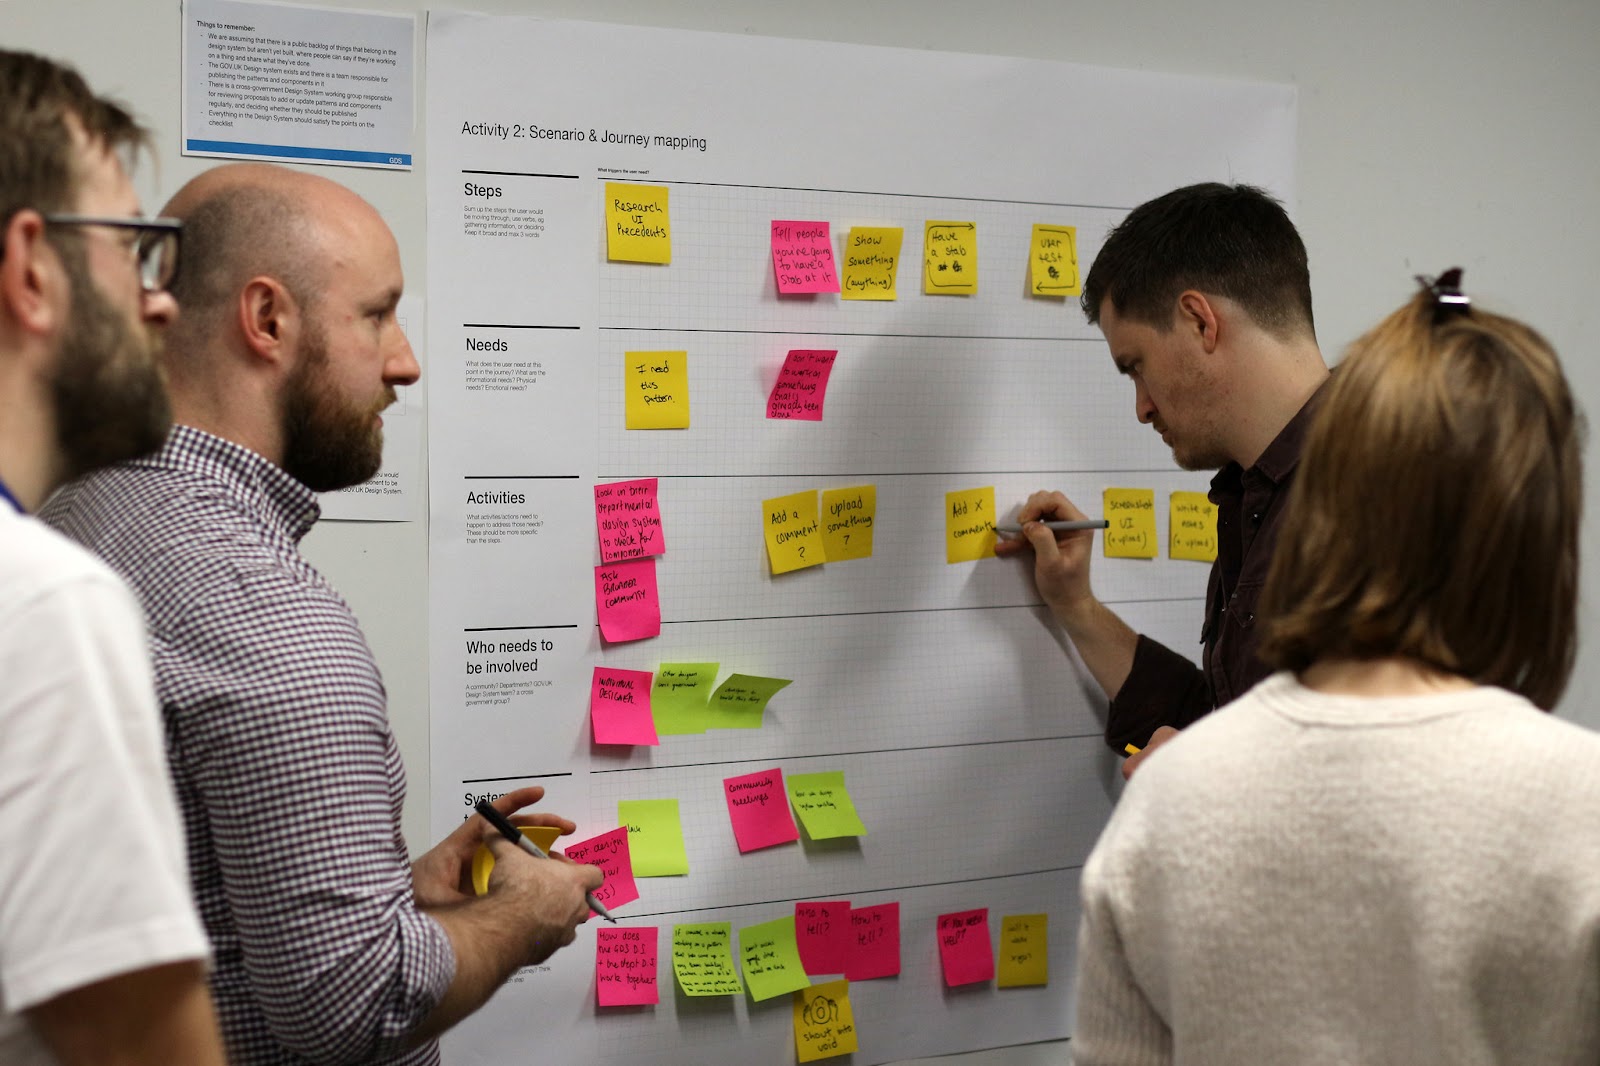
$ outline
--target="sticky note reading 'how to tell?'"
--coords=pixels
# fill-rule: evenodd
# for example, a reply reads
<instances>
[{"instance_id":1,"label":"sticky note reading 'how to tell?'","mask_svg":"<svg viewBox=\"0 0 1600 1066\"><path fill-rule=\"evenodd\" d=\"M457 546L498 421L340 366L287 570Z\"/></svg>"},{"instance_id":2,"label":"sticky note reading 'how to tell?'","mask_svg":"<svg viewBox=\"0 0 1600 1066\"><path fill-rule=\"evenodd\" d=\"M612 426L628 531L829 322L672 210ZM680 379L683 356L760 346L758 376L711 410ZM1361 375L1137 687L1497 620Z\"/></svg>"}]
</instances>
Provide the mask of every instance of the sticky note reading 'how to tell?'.
<instances>
[{"instance_id":1,"label":"sticky note reading 'how to tell?'","mask_svg":"<svg viewBox=\"0 0 1600 1066\"><path fill-rule=\"evenodd\" d=\"M825 221L774 220L771 224L771 248L777 289L780 294L836 293L841 290L834 260L829 223Z\"/></svg>"},{"instance_id":2,"label":"sticky note reading 'how to tell?'","mask_svg":"<svg viewBox=\"0 0 1600 1066\"><path fill-rule=\"evenodd\" d=\"M625 428L631 430L685 429L690 427L690 407L687 368L687 353L683 351L636 351L624 353L625 367Z\"/></svg>"},{"instance_id":3,"label":"sticky note reading 'how to tell?'","mask_svg":"<svg viewBox=\"0 0 1600 1066\"><path fill-rule=\"evenodd\" d=\"M792 774L786 778L786 786L793 808L811 839L816 840L865 835L866 830L846 789L843 771Z\"/></svg>"},{"instance_id":4,"label":"sticky note reading 'how to tell?'","mask_svg":"<svg viewBox=\"0 0 1600 1066\"><path fill-rule=\"evenodd\" d=\"M994 488L990 486L946 493L945 518L948 563L971 561L992 556L997 537L994 527Z\"/></svg>"},{"instance_id":5,"label":"sticky note reading 'how to tell?'","mask_svg":"<svg viewBox=\"0 0 1600 1066\"><path fill-rule=\"evenodd\" d=\"M658 745L659 741L651 710L652 677L651 672L596 666L593 672L591 691L591 724L594 741L599 744L642 745Z\"/></svg>"},{"instance_id":6,"label":"sticky note reading 'how to tell?'","mask_svg":"<svg viewBox=\"0 0 1600 1066\"><path fill-rule=\"evenodd\" d=\"M849 981L835 980L793 993L794 1028L798 1063L805 1063L850 1054L858 1051L858 1042L849 995Z\"/></svg>"},{"instance_id":7,"label":"sticky note reading 'how to tell?'","mask_svg":"<svg viewBox=\"0 0 1600 1066\"><path fill-rule=\"evenodd\" d=\"M603 565L595 567L595 585L598 620L602 635L609 642L623 642L653 637L660 633L661 621L654 557Z\"/></svg>"},{"instance_id":8,"label":"sticky note reading 'how to tell?'","mask_svg":"<svg viewBox=\"0 0 1600 1066\"><path fill-rule=\"evenodd\" d=\"M896 227L853 227L845 239L843 279L841 297L845 300L897 300L896 283L897 269L903 238L903 229Z\"/></svg>"},{"instance_id":9,"label":"sticky note reading 'how to tell?'","mask_svg":"<svg viewBox=\"0 0 1600 1066\"><path fill-rule=\"evenodd\" d=\"M823 563L826 559L820 529L817 492L813 490L763 501L763 524L771 573L777 575Z\"/></svg>"},{"instance_id":10,"label":"sticky note reading 'how to tell?'","mask_svg":"<svg viewBox=\"0 0 1600 1066\"><path fill-rule=\"evenodd\" d=\"M596 930L596 993L598 1006L605 1007L647 1005L657 1003L659 994L657 980L659 928L655 927L628 927L602 926Z\"/></svg>"},{"instance_id":11,"label":"sticky note reading 'how to tell?'","mask_svg":"<svg viewBox=\"0 0 1600 1066\"><path fill-rule=\"evenodd\" d=\"M594 487L596 522L602 562L612 562L662 554L665 550L664 534L658 503L658 485L656 477L629 481L598 484Z\"/></svg>"},{"instance_id":12,"label":"sticky note reading 'how to tell?'","mask_svg":"<svg viewBox=\"0 0 1600 1066\"><path fill-rule=\"evenodd\" d=\"M845 975L851 982L897 975L901 970L900 947L900 919L898 901L866 907L854 907L849 914L854 941L851 956Z\"/></svg>"},{"instance_id":13,"label":"sticky note reading 'how to tell?'","mask_svg":"<svg viewBox=\"0 0 1600 1066\"><path fill-rule=\"evenodd\" d=\"M607 256L609 260L659 264L668 264L671 260L671 245L667 187L607 182L605 186L607 240Z\"/></svg>"},{"instance_id":14,"label":"sticky note reading 'how to tell?'","mask_svg":"<svg viewBox=\"0 0 1600 1066\"><path fill-rule=\"evenodd\" d=\"M618 800L618 819L628 831L628 844L634 877L687 875L689 868L677 799Z\"/></svg>"},{"instance_id":15,"label":"sticky note reading 'how to tell?'","mask_svg":"<svg viewBox=\"0 0 1600 1066\"><path fill-rule=\"evenodd\" d=\"M683 735L704 733L708 727L708 702L719 668L719 663L664 663L658 664L652 694L652 708L657 732L662 735Z\"/></svg>"},{"instance_id":16,"label":"sticky note reading 'how to tell?'","mask_svg":"<svg viewBox=\"0 0 1600 1066\"><path fill-rule=\"evenodd\" d=\"M690 997L737 995L744 991L736 970L731 950L731 922L710 922L678 925L673 929L673 959L674 973L684 993Z\"/></svg>"},{"instance_id":17,"label":"sticky note reading 'how to tell?'","mask_svg":"<svg viewBox=\"0 0 1600 1066\"><path fill-rule=\"evenodd\" d=\"M1175 491L1170 495L1169 512L1169 558L1210 563L1215 560L1218 546L1217 531L1217 509L1205 492Z\"/></svg>"},{"instance_id":18,"label":"sticky note reading 'how to tell?'","mask_svg":"<svg viewBox=\"0 0 1600 1066\"><path fill-rule=\"evenodd\" d=\"M760 1001L808 987L812 984L801 963L796 943L795 920L791 915L764 923L741 928L739 932L740 954L744 978L753 999Z\"/></svg>"},{"instance_id":19,"label":"sticky note reading 'how to tell?'","mask_svg":"<svg viewBox=\"0 0 1600 1066\"><path fill-rule=\"evenodd\" d=\"M1154 507L1154 491L1150 489L1106 488L1103 493L1104 515L1110 526L1103 535L1105 557L1136 558L1155 558L1157 554L1157 534Z\"/></svg>"},{"instance_id":20,"label":"sticky note reading 'how to tell?'","mask_svg":"<svg viewBox=\"0 0 1600 1066\"><path fill-rule=\"evenodd\" d=\"M990 938L987 908L946 914L938 916L937 931L942 968L947 985L956 986L991 980L995 973L993 952Z\"/></svg>"},{"instance_id":21,"label":"sticky note reading 'how to tell?'","mask_svg":"<svg viewBox=\"0 0 1600 1066\"><path fill-rule=\"evenodd\" d=\"M821 421L828 381L837 355L837 350L813 350L799 349L789 351L769 397L766 415L768 419Z\"/></svg>"},{"instance_id":22,"label":"sticky note reading 'how to tell?'","mask_svg":"<svg viewBox=\"0 0 1600 1066\"><path fill-rule=\"evenodd\" d=\"M798 840L798 833L785 795L782 770L773 768L745 775L724 779L725 798L739 851L743 853Z\"/></svg>"},{"instance_id":23,"label":"sticky note reading 'how to tell?'","mask_svg":"<svg viewBox=\"0 0 1600 1066\"><path fill-rule=\"evenodd\" d=\"M1029 258L1030 293L1035 296L1048 297L1065 297L1080 295L1081 287L1076 250L1076 227L1035 224L1032 230Z\"/></svg>"},{"instance_id":24,"label":"sticky note reading 'how to tell?'","mask_svg":"<svg viewBox=\"0 0 1600 1066\"><path fill-rule=\"evenodd\" d=\"M978 290L978 272L976 227L974 222L928 221L925 225L924 270L924 294L975 295Z\"/></svg>"}]
</instances>

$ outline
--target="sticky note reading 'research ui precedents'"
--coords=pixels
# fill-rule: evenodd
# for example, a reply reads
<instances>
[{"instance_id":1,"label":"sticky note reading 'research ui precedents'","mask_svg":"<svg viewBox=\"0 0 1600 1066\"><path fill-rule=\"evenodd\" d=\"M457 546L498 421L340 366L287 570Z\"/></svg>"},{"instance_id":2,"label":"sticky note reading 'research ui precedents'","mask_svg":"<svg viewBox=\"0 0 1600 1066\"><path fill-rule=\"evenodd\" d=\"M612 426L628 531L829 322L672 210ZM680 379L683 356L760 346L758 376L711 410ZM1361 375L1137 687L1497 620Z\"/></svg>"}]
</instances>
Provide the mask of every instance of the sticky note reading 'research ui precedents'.
<instances>
[{"instance_id":1,"label":"sticky note reading 'research ui precedents'","mask_svg":"<svg viewBox=\"0 0 1600 1066\"><path fill-rule=\"evenodd\" d=\"M1218 546L1216 523L1217 509L1205 492L1175 491L1170 495L1169 514L1169 557L1173 559L1198 561L1209 563L1215 560Z\"/></svg>"},{"instance_id":2,"label":"sticky note reading 'research ui precedents'","mask_svg":"<svg viewBox=\"0 0 1600 1066\"><path fill-rule=\"evenodd\" d=\"M924 294L972 295L978 292L978 272L976 226L974 222L926 221L925 226L924 271Z\"/></svg>"},{"instance_id":3,"label":"sticky note reading 'research ui precedents'","mask_svg":"<svg viewBox=\"0 0 1600 1066\"><path fill-rule=\"evenodd\" d=\"M954 563L977 560L992 556L997 537L994 527L995 508L993 486L945 493L945 519L947 546L947 563Z\"/></svg>"},{"instance_id":4,"label":"sticky note reading 'research ui precedents'","mask_svg":"<svg viewBox=\"0 0 1600 1066\"><path fill-rule=\"evenodd\" d=\"M607 182L605 186L607 245L608 260L660 264L668 264L671 260L671 245L667 187Z\"/></svg>"},{"instance_id":5,"label":"sticky note reading 'research ui precedents'","mask_svg":"<svg viewBox=\"0 0 1600 1066\"><path fill-rule=\"evenodd\" d=\"M1029 290L1032 295L1042 297L1066 297L1080 295L1081 288L1076 249L1076 227L1035 224L1032 230L1029 258L1030 278Z\"/></svg>"},{"instance_id":6,"label":"sticky note reading 'research ui precedents'","mask_svg":"<svg viewBox=\"0 0 1600 1066\"><path fill-rule=\"evenodd\" d=\"M635 351L625 353L625 429L633 430L686 429L690 427L690 404L686 351Z\"/></svg>"},{"instance_id":7,"label":"sticky note reading 'research ui precedents'","mask_svg":"<svg viewBox=\"0 0 1600 1066\"><path fill-rule=\"evenodd\" d=\"M1110 526L1103 535L1104 555L1110 558L1156 558L1158 545L1154 506L1154 491L1150 489L1106 488L1103 493L1104 514Z\"/></svg>"},{"instance_id":8,"label":"sticky note reading 'research ui precedents'","mask_svg":"<svg viewBox=\"0 0 1600 1066\"><path fill-rule=\"evenodd\" d=\"M845 300L897 300L896 279L904 229L897 227L853 227L845 239L843 279L841 298Z\"/></svg>"},{"instance_id":9,"label":"sticky note reading 'research ui precedents'","mask_svg":"<svg viewBox=\"0 0 1600 1066\"><path fill-rule=\"evenodd\" d=\"M824 563L826 559L820 528L817 491L812 490L762 501L763 525L771 573L777 575Z\"/></svg>"}]
</instances>

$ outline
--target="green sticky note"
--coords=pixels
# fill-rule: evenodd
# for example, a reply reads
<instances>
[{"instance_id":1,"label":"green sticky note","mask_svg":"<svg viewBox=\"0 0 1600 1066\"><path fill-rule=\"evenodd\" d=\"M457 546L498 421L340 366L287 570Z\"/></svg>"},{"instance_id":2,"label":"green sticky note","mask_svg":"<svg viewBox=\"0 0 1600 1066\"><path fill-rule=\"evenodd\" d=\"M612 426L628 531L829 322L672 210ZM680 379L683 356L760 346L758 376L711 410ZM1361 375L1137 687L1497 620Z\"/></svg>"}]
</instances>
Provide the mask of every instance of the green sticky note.
<instances>
[{"instance_id":1,"label":"green sticky note","mask_svg":"<svg viewBox=\"0 0 1600 1066\"><path fill-rule=\"evenodd\" d=\"M680 986L686 995L698 997L741 994L744 990L737 973L731 951L731 922L712 922L676 925L673 930L673 970Z\"/></svg>"},{"instance_id":2,"label":"green sticky note","mask_svg":"<svg viewBox=\"0 0 1600 1066\"><path fill-rule=\"evenodd\" d=\"M760 677L735 673L729 676L712 694L706 711L708 727L717 728L761 728L764 710L772 696L793 682L786 679Z\"/></svg>"},{"instance_id":3,"label":"green sticky note","mask_svg":"<svg viewBox=\"0 0 1600 1066\"><path fill-rule=\"evenodd\" d=\"M628 844L634 876L639 877L685 875L689 870L677 799L655 799L651 800L623 800L618 802L618 821L628 829Z\"/></svg>"},{"instance_id":4,"label":"green sticky note","mask_svg":"<svg viewBox=\"0 0 1600 1066\"><path fill-rule=\"evenodd\" d=\"M792 806L812 840L865 835L866 830L845 787L843 771L785 775L785 784Z\"/></svg>"},{"instance_id":5,"label":"green sticky note","mask_svg":"<svg viewBox=\"0 0 1600 1066\"><path fill-rule=\"evenodd\" d=\"M714 687L719 663L660 663L657 668L651 694L651 709L658 735L678 735L704 733L708 725L707 703Z\"/></svg>"},{"instance_id":6,"label":"green sticky note","mask_svg":"<svg viewBox=\"0 0 1600 1066\"><path fill-rule=\"evenodd\" d=\"M742 928L739 933L741 961L745 980L752 998L760 1001L809 987L811 983L799 956L793 914L772 921Z\"/></svg>"}]
</instances>

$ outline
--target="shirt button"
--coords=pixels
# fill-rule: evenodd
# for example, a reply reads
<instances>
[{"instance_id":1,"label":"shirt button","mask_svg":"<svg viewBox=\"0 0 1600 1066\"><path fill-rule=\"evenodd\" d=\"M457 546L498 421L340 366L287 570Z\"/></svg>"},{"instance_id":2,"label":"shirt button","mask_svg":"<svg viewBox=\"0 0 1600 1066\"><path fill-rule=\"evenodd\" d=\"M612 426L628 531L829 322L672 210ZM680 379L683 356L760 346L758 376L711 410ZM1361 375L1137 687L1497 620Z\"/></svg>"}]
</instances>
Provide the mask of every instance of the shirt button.
<instances>
[{"instance_id":1,"label":"shirt button","mask_svg":"<svg viewBox=\"0 0 1600 1066\"><path fill-rule=\"evenodd\" d=\"M1262 521L1262 514L1259 510L1251 513L1250 518L1252 525L1259 526Z\"/></svg>"}]
</instances>

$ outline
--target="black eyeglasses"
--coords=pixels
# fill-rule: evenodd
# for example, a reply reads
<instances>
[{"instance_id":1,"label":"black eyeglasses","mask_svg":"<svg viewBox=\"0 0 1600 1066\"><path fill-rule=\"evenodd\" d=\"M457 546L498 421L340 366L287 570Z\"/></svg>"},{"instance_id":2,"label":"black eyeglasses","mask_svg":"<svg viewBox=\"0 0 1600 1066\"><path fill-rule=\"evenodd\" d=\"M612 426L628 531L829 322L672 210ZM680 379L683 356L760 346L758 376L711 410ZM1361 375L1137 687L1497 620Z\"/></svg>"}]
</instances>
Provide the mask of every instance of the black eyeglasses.
<instances>
[{"instance_id":1,"label":"black eyeglasses","mask_svg":"<svg viewBox=\"0 0 1600 1066\"><path fill-rule=\"evenodd\" d=\"M147 293L159 292L169 287L177 273L182 225L181 220L166 218L121 218L62 213L41 213L46 225L67 226L101 226L135 231L135 238L130 248L137 264L142 290Z\"/></svg>"}]
</instances>

